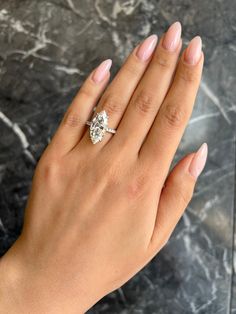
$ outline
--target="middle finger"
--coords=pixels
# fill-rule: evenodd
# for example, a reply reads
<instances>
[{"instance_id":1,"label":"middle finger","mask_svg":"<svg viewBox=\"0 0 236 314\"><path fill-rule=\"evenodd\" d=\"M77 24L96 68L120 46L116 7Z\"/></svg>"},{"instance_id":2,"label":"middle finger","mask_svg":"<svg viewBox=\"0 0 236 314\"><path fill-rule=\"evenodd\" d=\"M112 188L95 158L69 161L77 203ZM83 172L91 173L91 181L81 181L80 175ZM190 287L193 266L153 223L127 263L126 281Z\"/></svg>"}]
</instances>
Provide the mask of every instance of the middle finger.
<instances>
[{"instance_id":1,"label":"middle finger","mask_svg":"<svg viewBox=\"0 0 236 314\"><path fill-rule=\"evenodd\" d=\"M161 39L148 68L139 84L134 92L126 111L122 118L118 128L117 136L113 137L110 145L114 145L114 148L127 147L132 150L138 152L141 146L143 141L149 130L162 103L171 84L172 79L177 63L182 44L181 35L181 25L178 21L170 26L170 27L166 33Z\"/></svg>"}]
</instances>

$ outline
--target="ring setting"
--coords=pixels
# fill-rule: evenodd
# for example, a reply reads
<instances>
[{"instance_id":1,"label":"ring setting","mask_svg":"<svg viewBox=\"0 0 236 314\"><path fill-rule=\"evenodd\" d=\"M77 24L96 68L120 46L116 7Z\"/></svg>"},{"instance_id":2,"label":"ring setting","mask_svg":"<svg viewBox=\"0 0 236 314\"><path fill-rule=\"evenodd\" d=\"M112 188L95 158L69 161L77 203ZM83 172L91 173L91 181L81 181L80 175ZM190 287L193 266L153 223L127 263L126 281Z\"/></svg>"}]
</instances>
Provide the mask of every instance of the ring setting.
<instances>
[{"instance_id":1,"label":"ring setting","mask_svg":"<svg viewBox=\"0 0 236 314\"><path fill-rule=\"evenodd\" d=\"M101 110L103 111L97 113L91 121L87 121L86 124L90 126L90 138L93 144L95 144L102 141L106 132L112 133L115 134L116 132L116 130L108 127L108 122L109 118L105 110Z\"/></svg>"}]
</instances>

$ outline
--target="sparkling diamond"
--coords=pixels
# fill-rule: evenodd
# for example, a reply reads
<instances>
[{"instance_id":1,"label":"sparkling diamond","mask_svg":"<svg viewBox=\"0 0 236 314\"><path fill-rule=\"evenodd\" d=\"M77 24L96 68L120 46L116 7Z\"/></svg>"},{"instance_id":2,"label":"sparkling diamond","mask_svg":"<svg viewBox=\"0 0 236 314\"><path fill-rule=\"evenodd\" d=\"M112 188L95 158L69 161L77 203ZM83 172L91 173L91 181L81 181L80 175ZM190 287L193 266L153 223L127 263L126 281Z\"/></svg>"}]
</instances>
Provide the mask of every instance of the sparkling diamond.
<instances>
[{"instance_id":1,"label":"sparkling diamond","mask_svg":"<svg viewBox=\"0 0 236 314\"><path fill-rule=\"evenodd\" d=\"M90 127L90 137L93 143L94 144L95 144L103 139L104 134L105 136L106 129L108 125L108 117L105 110L103 110L95 115L95 116L92 120Z\"/></svg>"}]
</instances>

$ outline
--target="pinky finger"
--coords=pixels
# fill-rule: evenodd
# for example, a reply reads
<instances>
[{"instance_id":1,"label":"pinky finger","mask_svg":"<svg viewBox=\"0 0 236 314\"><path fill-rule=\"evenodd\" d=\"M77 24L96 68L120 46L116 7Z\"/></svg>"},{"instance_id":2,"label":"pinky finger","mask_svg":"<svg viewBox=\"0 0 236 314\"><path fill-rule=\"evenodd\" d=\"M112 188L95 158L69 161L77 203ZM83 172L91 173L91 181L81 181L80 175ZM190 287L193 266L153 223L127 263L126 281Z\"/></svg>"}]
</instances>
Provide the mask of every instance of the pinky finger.
<instances>
[{"instance_id":1,"label":"pinky finger","mask_svg":"<svg viewBox=\"0 0 236 314\"><path fill-rule=\"evenodd\" d=\"M48 148L50 150L54 152L56 156L64 155L71 151L74 147L79 141L83 133L86 126L86 122L89 118L100 97L103 92L109 81L110 75L110 68L112 64L112 59L107 59L102 62L97 68L93 70L82 85L79 91L73 100L71 104L67 110Z\"/></svg>"},{"instance_id":2,"label":"pinky finger","mask_svg":"<svg viewBox=\"0 0 236 314\"><path fill-rule=\"evenodd\" d=\"M186 156L177 164L168 176L161 194L157 212L155 225L150 244L150 249L154 255L165 245L172 233L177 223L183 214L192 197L196 181L203 169L205 165L207 157L207 145L205 142L196 153L193 153Z\"/></svg>"}]
</instances>

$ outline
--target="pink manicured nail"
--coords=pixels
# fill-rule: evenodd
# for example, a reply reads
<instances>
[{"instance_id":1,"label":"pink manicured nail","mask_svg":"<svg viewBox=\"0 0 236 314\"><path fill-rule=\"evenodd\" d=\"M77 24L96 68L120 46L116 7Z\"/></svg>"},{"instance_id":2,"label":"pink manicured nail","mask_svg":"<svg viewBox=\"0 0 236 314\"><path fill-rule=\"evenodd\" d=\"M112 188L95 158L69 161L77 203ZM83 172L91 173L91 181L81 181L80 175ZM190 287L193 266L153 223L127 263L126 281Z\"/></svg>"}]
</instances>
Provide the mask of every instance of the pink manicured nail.
<instances>
[{"instance_id":1,"label":"pink manicured nail","mask_svg":"<svg viewBox=\"0 0 236 314\"><path fill-rule=\"evenodd\" d=\"M109 71L110 69L112 64L112 60L110 59L106 59L108 60L103 61L97 68L93 74L92 78L95 83L99 83L104 79L106 75Z\"/></svg>"},{"instance_id":2,"label":"pink manicured nail","mask_svg":"<svg viewBox=\"0 0 236 314\"><path fill-rule=\"evenodd\" d=\"M208 151L208 147L206 143L203 143L194 156L189 167L189 172L196 180L201 173L205 165L207 158Z\"/></svg>"},{"instance_id":3,"label":"pink manicured nail","mask_svg":"<svg viewBox=\"0 0 236 314\"><path fill-rule=\"evenodd\" d=\"M155 48L157 41L158 38L157 35L153 34L145 39L138 49L136 55L137 53L137 56L140 60L145 61L151 56Z\"/></svg>"},{"instance_id":4,"label":"pink manicured nail","mask_svg":"<svg viewBox=\"0 0 236 314\"><path fill-rule=\"evenodd\" d=\"M192 65L193 65L197 64L201 56L202 48L202 41L200 36L195 36L190 42L185 52L184 58L186 62Z\"/></svg>"},{"instance_id":5,"label":"pink manicured nail","mask_svg":"<svg viewBox=\"0 0 236 314\"><path fill-rule=\"evenodd\" d=\"M162 45L163 47L169 51L175 51L177 48L180 41L181 33L181 26L180 22L177 21L170 26L164 37L164 39Z\"/></svg>"}]
</instances>

